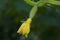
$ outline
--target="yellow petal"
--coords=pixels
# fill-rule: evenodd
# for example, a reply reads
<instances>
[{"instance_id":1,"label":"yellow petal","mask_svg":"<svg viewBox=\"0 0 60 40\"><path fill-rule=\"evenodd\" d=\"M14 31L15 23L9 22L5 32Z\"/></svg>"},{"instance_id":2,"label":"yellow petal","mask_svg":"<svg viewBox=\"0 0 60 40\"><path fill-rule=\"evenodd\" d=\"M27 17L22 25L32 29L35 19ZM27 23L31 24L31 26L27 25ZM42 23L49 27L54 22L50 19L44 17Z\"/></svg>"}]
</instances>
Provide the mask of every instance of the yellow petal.
<instances>
[{"instance_id":1,"label":"yellow petal","mask_svg":"<svg viewBox=\"0 0 60 40\"><path fill-rule=\"evenodd\" d=\"M27 38L28 33L29 35L30 29L31 18L30 18L26 20L21 26L18 30L17 33L19 33L25 35Z\"/></svg>"}]
</instances>

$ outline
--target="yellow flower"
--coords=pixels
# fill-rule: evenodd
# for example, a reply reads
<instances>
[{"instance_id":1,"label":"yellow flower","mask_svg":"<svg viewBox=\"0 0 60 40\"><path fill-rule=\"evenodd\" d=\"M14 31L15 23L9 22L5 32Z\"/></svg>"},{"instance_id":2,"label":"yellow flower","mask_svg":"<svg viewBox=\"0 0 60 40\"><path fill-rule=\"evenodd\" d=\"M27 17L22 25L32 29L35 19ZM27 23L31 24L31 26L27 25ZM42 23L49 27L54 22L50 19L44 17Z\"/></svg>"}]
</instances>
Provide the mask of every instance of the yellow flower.
<instances>
[{"instance_id":1,"label":"yellow flower","mask_svg":"<svg viewBox=\"0 0 60 40\"><path fill-rule=\"evenodd\" d=\"M18 33L19 33L25 36L26 37L27 37L30 31L30 28L31 18L28 18L20 27L17 32Z\"/></svg>"}]
</instances>

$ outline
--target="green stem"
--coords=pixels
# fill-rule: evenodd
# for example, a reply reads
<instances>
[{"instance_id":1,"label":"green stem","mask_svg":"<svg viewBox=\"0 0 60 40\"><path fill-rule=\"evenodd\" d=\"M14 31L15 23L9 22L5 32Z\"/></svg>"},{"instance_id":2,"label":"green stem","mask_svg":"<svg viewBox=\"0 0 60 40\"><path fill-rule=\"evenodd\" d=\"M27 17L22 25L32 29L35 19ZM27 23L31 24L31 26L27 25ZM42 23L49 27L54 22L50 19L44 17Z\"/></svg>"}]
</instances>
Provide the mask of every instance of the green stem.
<instances>
[{"instance_id":1,"label":"green stem","mask_svg":"<svg viewBox=\"0 0 60 40\"><path fill-rule=\"evenodd\" d=\"M56 5L60 5L60 1L49 0L46 2L52 4Z\"/></svg>"},{"instance_id":2,"label":"green stem","mask_svg":"<svg viewBox=\"0 0 60 40\"><path fill-rule=\"evenodd\" d=\"M29 0L24 0L26 3L32 6L36 5L38 3L39 8L40 6L44 6L46 4L46 0L40 0L37 2L36 2Z\"/></svg>"},{"instance_id":3,"label":"green stem","mask_svg":"<svg viewBox=\"0 0 60 40\"><path fill-rule=\"evenodd\" d=\"M29 16L31 18L33 18L35 15L37 11L38 7L36 4L31 10Z\"/></svg>"},{"instance_id":4,"label":"green stem","mask_svg":"<svg viewBox=\"0 0 60 40\"><path fill-rule=\"evenodd\" d=\"M37 3L30 0L24 0L26 3L32 6L33 6Z\"/></svg>"},{"instance_id":5,"label":"green stem","mask_svg":"<svg viewBox=\"0 0 60 40\"><path fill-rule=\"evenodd\" d=\"M37 2L39 7L42 6L44 6L46 4L46 0L41 0Z\"/></svg>"}]
</instances>

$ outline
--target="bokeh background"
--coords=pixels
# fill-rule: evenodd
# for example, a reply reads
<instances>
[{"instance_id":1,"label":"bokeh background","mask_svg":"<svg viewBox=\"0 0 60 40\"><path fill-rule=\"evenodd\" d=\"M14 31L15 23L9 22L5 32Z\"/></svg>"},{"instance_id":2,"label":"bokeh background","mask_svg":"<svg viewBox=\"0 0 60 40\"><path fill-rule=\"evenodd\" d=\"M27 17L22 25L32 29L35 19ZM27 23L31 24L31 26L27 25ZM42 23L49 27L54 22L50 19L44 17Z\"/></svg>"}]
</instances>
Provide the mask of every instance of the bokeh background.
<instances>
[{"instance_id":1,"label":"bokeh background","mask_svg":"<svg viewBox=\"0 0 60 40\"><path fill-rule=\"evenodd\" d=\"M29 13L32 7L24 2L24 0L0 0L0 40L60 40L60 6L49 4L44 5L43 7L39 7L37 12L35 16L32 21L31 26L31 31L28 36L28 38L26 38L23 36L17 33L18 28L19 28L22 23L21 21L24 21L29 17ZM39 1L37 0L36 0L34 1Z\"/></svg>"}]
</instances>

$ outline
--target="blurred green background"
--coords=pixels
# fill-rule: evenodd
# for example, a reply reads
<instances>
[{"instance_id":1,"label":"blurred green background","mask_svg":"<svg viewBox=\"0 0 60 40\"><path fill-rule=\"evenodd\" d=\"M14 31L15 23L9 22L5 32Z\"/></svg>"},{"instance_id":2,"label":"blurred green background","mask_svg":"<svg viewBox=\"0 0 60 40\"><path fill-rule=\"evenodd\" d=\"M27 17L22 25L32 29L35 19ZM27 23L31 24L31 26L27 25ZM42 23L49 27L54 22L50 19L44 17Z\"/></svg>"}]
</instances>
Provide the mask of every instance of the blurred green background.
<instances>
[{"instance_id":1,"label":"blurred green background","mask_svg":"<svg viewBox=\"0 0 60 40\"><path fill-rule=\"evenodd\" d=\"M28 38L26 38L23 36L18 34L17 31L21 24L22 24L21 20L22 21L26 20L29 16L29 13L32 7L24 2L24 0L0 0L0 40L60 40L60 6L49 4L51 5L47 4L42 7L39 7L37 12L35 16L32 21L31 26L31 31L28 36ZM36 1L38 0L34 0Z\"/></svg>"}]
</instances>

